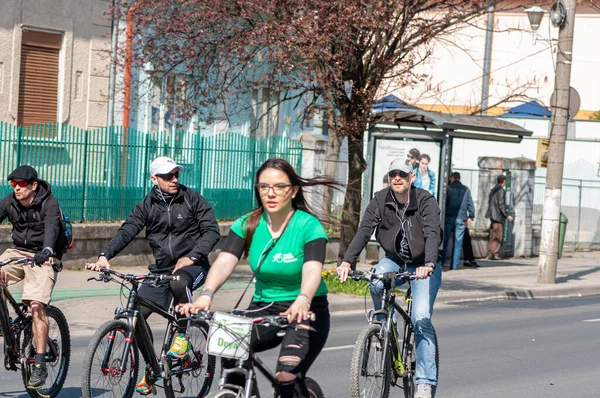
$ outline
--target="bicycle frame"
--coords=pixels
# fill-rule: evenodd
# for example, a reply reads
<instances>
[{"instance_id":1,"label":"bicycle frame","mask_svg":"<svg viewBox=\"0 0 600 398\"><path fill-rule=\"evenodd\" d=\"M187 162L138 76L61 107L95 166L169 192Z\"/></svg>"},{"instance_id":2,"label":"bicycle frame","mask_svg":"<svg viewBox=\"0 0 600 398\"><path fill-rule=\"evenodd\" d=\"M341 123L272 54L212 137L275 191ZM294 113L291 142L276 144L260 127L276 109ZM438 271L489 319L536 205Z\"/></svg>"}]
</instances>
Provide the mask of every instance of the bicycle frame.
<instances>
[{"instance_id":1,"label":"bicycle frame","mask_svg":"<svg viewBox=\"0 0 600 398\"><path fill-rule=\"evenodd\" d=\"M15 371L17 370L16 364L20 363L24 366L28 360L33 362L33 358L21 358L19 347L19 337L24 331L31 330L32 320L22 303L18 303L11 294L6 283L0 280L0 325L3 331L4 345L4 353L8 358L5 362L5 369ZM48 349L44 360L47 362L54 362L58 356L56 349L48 337L47 345ZM8 304L12 308L16 315L15 319L11 321Z\"/></svg>"},{"instance_id":2,"label":"bicycle frame","mask_svg":"<svg viewBox=\"0 0 600 398\"><path fill-rule=\"evenodd\" d=\"M125 320L128 326L128 332L123 350L121 354L121 363L119 371L124 373L127 365L127 356L135 338L138 344L139 349L145 357L149 358L152 376L165 378L172 373L170 369L166 368L168 361L161 361L169 347L168 344L171 340L173 333L173 324L178 324L177 318L171 313L166 311L157 305L150 301L138 296L138 285L133 282L130 292L126 309L116 308L114 320ZM163 342L160 356L157 356L152 343L151 330L147 322L138 309L142 305L147 307L168 321L165 336ZM113 339L107 345L106 354L103 360L102 367L108 367L108 360L111 356Z\"/></svg>"},{"instance_id":3,"label":"bicycle frame","mask_svg":"<svg viewBox=\"0 0 600 398\"><path fill-rule=\"evenodd\" d=\"M396 371L400 376L404 375L405 369L403 362L404 346L402 352L398 346L398 336L395 335L397 331L393 324L395 311L404 319L404 336L408 336L414 328L411 317L412 309L411 288L408 289L405 295L408 306L406 311L396 302L394 290L395 285L394 280L383 280L384 287L381 299L381 310L371 310L369 313L369 323L382 323L384 340L382 348L382 356L381 373L385 368L386 355L391 341L393 364ZM386 318L383 323L376 319L376 315L382 315ZM393 338L389 338L392 333Z\"/></svg>"}]
</instances>

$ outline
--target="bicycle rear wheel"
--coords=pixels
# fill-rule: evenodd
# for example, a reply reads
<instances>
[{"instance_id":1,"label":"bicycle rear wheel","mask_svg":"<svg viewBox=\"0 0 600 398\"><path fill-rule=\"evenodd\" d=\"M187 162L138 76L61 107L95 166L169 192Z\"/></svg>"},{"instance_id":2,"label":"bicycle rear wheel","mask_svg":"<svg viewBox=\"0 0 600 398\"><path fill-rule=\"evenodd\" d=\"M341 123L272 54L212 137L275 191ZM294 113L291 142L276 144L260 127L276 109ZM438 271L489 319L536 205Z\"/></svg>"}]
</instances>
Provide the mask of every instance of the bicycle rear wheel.
<instances>
[{"instance_id":1,"label":"bicycle rear wheel","mask_svg":"<svg viewBox=\"0 0 600 398\"><path fill-rule=\"evenodd\" d=\"M118 320L110 320L102 325L96 332L92 338L84 358L83 367L83 373L81 381L83 397L89 398L94 397L118 397L129 398L133 395L139 370L139 354L135 338L132 342L124 358L125 366L125 372L120 370L128 332L128 327L125 322Z\"/></svg>"},{"instance_id":2,"label":"bicycle rear wheel","mask_svg":"<svg viewBox=\"0 0 600 398\"><path fill-rule=\"evenodd\" d=\"M350 372L350 392L352 398L387 398L389 394L391 375L391 347L388 347L385 360L383 357L383 350L384 340L381 334L381 325L375 324L371 324L364 327L358 336L353 353Z\"/></svg>"},{"instance_id":3,"label":"bicycle rear wheel","mask_svg":"<svg viewBox=\"0 0 600 398\"><path fill-rule=\"evenodd\" d=\"M406 373L403 377L404 398L413 398L416 388L416 346L414 330L411 330L408 339L405 335L405 342L402 343L402 356L405 366ZM439 346L437 336L434 328L435 354L437 379L439 380Z\"/></svg>"},{"instance_id":4,"label":"bicycle rear wheel","mask_svg":"<svg viewBox=\"0 0 600 398\"><path fill-rule=\"evenodd\" d=\"M167 357L170 362L171 375L170 382L164 384L166 398L174 398L203 397L207 394L211 387L214 377L216 362L216 357L206 354L206 346L208 335L208 325L204 323L191 323L187 330L191 347L191 351L183 358L177 358Z\"/></svg>"},{"instance_id":5,"label":"bicycle rear wheel","mask_svg":"<svg viewBox=\"0 0 600 398\"><path fill-rule=\"evenodd\" d=\"M28 389L27 392L30 397L51 397L53 398L58 396L65 382L70 362L70 352L71 348L69 328L64 314L57 308L49 305L46 309L46 313L48 320L48 334L46 352L46 367L48 372L48 376L44 385L39 390ZM25 386L27 386L28 380L35 362L36 347L31 328L33 324L31 322L28 328L25 332L21 351L23 356L22 377Z\"/></svg>"}]
</instances>

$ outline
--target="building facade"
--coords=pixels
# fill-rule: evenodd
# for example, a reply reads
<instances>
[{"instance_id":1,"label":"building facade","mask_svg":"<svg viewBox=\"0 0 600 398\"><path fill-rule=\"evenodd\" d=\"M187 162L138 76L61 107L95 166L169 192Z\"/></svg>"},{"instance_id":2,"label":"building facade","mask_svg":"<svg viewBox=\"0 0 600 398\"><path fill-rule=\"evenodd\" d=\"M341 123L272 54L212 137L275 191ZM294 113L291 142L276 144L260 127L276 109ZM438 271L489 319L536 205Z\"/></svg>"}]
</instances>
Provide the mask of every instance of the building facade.
<instances>
[{"instance_id":1,"label":"building facade","mask_svg":"<svg viewBox=\"0 0 600 398\"><path fill-rule=\"evenodd\" d=\"M2 11L0 15L0 121L20 126L26 126L44 123L62 123L86 129L106 126L108 113L111 37L110 1L100 0L2 0Z\"/></svg>"}]
</instances>

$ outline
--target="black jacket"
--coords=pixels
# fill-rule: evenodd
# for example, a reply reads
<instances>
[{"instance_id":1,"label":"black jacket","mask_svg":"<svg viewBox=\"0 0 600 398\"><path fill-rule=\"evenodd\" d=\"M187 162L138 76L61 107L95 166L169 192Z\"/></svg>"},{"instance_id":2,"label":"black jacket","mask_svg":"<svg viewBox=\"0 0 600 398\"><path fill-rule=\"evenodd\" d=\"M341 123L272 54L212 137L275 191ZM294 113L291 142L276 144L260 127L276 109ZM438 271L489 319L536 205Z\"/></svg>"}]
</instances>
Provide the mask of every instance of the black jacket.
<instances>
[{"instance_id":1,"label":"black jacket","mask_svg":"<svg viewBox=\"0 0 600 398\"><path fill-rule=\"evenodd\" d=\"M488 200L488 208L485 217L493 221L498 222L504 222L508 215L505 204L506 199L505 196L505 191L501 185L497 184L490 192Z\"/></svg>"},{"instance_id":2,"label":"black jacket","mask_svg":"<svg viewBox=\"0 0 600 398\"><path fill-rule=\"evenodd\" d=\"M7 196L0 201L0 223L7 217L12 226L12 238L15 247L27 250L27 251L36 252L48 247L52 248L54 252L57 252L59 258L63 251L57 247L61 230L61 219L58 201L52 194L50 185L46 182L42 180L37 180L38 184L37 193L31 204L26 208L22 206L13 193Z\"/></svg>"},{"instance_id":3,"label":"black jacket","mask_svg":"<svg viewBox=\"0 0 600 398\"><path fill-rule=\"evenodd\" d=\"M209 204L199 193L180 184L178 192L168 202L153 189L144 199L135 206L131 213L101 254L109 259L115 256L129 244L142 229L146 226L146 233L149 244L153 251L156 263L150 266L150 271L157 272L171 272L179 258L186 257L196 259L196 263L209 267L207 256L220 239L220 231L212 208Z\"/></svg>"},{"instance_id":4,"label":"black jacket","mask_svg":"<svg viewBox=\"0 0 600 398\"><path fill-rule=\"evenodd\" d=\"M391 189L389 188L377 192L367 207L359 228L344 257L344 261L354 264L357 258L368 242L374 231L376 231L376 238L385 252L387 256L399 264L404 264L397 251L396 240L400 232L401 222L400 217L397 213L397 205ZM413 260L407 264L422 265L429 262L437 263L439 246L441 241L440 209L435 198L426 190L412 186L410 192L409 203L404 216L408 221L409 228L407 229L409 245Z\"/></svg>"}]
</instances>

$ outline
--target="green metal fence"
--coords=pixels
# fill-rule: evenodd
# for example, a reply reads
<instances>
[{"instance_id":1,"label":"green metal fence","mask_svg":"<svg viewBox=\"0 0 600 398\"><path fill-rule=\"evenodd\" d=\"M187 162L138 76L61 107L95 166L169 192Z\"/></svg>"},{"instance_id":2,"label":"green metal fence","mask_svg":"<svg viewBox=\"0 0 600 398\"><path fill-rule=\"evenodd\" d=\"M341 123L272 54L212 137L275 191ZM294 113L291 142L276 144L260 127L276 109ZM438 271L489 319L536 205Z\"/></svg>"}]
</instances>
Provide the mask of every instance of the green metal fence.
<instances>
[{"instance_id":1,"label":"green metal fence","mask_svg":"<svg viewBox=\"0 0 600 398\"><path fill-rule=\"evenodd\" d=\"M278 156L289 161L296 169L300 170L302 149L301 144L285 137L273 137L261 140L256 140L237 134L230 133L204 137L199 132L179 131L173 132L147 133L121 127L112 127L90 130L52 123L37 126L19 127L0 121L0 195L4 196L13 191L4 178L17 166L27 164L37 169L40 178L50 183L64 213L76 221L108 221L125 219L136 203L150 191L149 165L156 156L169 156L186 168L181 172L180 183L199 191L213 207L219 220L233 219L251 210L254 204L252 184L255 172L266 159Z\"/></svg>"}]
</instances>

